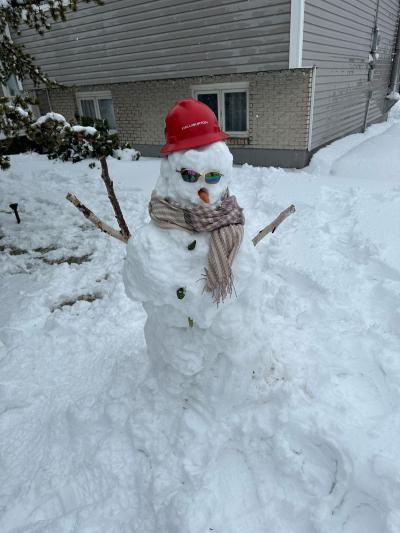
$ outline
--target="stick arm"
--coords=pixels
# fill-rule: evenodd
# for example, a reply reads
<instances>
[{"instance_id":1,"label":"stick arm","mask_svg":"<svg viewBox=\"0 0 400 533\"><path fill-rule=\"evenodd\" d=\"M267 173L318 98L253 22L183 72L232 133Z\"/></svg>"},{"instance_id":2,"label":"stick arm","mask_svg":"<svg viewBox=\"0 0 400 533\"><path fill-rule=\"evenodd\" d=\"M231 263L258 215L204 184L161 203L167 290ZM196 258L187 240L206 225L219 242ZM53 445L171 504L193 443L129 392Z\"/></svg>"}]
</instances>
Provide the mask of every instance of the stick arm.
<instances>
[{"instance_id":1,"label":"stick arm","mask_svg":"<svg viewBox=\"0 0 400 533\"><path fill-rule=\"evenodd\" d=\"M269 224L261 230L258 233L252 240L255 247L267 234L271 232L273 233L278 226L289 216L296 211L295 206L291 205L283 211Z\"/></svg>"},{"instance_id":2,"label":"stick arm","mask_svg":"<svg viewBox=\"0 0 400 533\"><path fill-rule=\"evenodd\" d=\"M113 228L100 219L88 208L72 193L67 193L66 199L72 203L83 215L99 229L103 232L113 237L126 244L129 238L129 236L123 234L117 231Z\"/></svg>"}]
</instances>

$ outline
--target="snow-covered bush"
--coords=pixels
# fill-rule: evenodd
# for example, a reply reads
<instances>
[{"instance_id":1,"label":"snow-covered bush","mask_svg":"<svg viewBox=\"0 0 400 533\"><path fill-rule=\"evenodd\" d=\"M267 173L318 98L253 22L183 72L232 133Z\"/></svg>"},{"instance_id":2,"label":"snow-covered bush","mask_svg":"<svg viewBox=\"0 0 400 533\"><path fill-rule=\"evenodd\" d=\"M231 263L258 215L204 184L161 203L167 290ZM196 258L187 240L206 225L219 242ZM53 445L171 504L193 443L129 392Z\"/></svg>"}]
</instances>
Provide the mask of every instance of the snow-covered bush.
<instances>
[{"instance_id":1,"label":"snow-covered bush","mask_svg":"<svg viewBox=\"0 0 400 533\"><path fill-rule=\"evenodd\" d=\"M65 161L77 162L87 158L97 158L103 155L113 155L114 151L120 147L118 136L114 133L110 133L106 122L92 119L85 117L79 117L80 124L76 125L70 125L62 115L55 113L49 113L39 118L31 127L29 133L30 137L35 143L37 150L48 155L49 159L61 159Z\"/></svg>"},{"instance_id":2,"label":"snow-covered bush","mask_svg":"<svg viewBox=\"0 0 400 533\"><path fill-rule=\"evenodd\" d=\"M128 161L135 161L137 160L141 157L141 153L133 148L129 147L131 146L127 144L113 151L113 157L119 160Z\"/></svg>"},{"instance_id":3,"label":"snow-covered bush","mask_svg":"<svg viewBox=\"0 0 400 533\"><path fill-rule=\"evenodd\" d=\"M61 143L64 133L64 129L70 126L62 115L55 113L48 113L45 115L40 117L37 121L33 123L29 129L28 134L34 144L37 151L49 154L47 155L53 154Z\"/></svg>"},{"instance_id":4,"label":"snow-covered bush","mask_svg":"<svg viewBox=\"0 0 400 533\"><path fill-rule=\"evenodd\" d=\"M16 145L20 137L24 136L25 132L32 120L32 115L29 104L33 103L32 99L23 99L17 96L12 100L6 97L0 97L0 169L5 170L11 165L7 154L13 152L12 145Z\"/></svg>"}]
</instances>

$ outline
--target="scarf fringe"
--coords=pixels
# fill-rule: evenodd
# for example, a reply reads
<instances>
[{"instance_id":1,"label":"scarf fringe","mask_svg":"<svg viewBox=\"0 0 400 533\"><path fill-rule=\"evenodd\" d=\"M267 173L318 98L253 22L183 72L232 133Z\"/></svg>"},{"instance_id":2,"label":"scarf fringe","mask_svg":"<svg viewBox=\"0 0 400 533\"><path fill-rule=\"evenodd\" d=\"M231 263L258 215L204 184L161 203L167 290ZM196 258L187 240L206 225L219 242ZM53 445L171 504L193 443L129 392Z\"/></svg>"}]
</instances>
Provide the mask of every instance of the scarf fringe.
<instances>
[{"instance_id":1,"label":"scarf fringe","mask_svg":"<svg viewBox=\"0 0 400 533\"><path fill-rule=\"evenodd\" d=\"M231 297L233 293L237 298L237 296L233 280L233 274L231 270L228 279L224 280L224 283L218 283L214 286L211 286L209 274L207 268L205 268L205 271L201 278L204 282L203 292L211 293L214 304L215 303L218 305L225 300L228 296Z\"/></svg>"}]
</instances>

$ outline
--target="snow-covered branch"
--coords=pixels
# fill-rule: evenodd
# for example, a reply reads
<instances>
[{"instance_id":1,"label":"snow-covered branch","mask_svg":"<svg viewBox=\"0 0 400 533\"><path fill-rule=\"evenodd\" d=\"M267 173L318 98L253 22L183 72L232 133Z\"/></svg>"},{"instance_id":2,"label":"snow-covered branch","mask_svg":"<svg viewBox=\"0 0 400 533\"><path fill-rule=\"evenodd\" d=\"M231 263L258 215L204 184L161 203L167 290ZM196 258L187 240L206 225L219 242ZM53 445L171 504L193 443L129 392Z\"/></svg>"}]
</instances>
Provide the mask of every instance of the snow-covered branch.
<instances>
[{"instance_id":1,"label":"snow-covered branch","mask_svg":"<svg viewBox=\"0 0 400 533\"><path fill-rule=\"evenodd\" d=\"M106 157L102 156L100 159L102 170L101 176L105 184L110 202L111 202L115 215L116 219L121 230L122 235L128 240L130 236L130 232L126 223L119 203L114 190L113 183L109 175L108 167Z\"/></svg>"}]
</instances>

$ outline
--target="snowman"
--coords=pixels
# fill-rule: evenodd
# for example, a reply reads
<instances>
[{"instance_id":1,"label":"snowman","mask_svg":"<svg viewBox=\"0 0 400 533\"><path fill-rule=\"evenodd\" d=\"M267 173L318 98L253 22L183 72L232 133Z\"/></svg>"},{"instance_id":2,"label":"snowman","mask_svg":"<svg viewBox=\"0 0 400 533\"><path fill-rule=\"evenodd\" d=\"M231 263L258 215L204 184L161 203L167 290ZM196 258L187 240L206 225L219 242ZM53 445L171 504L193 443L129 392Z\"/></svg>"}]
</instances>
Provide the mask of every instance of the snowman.
<instances>
[{"instance_id":1,"label":"snowman","mask_svg":"<svg viewBox=\"0 0 400 533\"><path fill-rule=\"evenodd\" d=\"M166 117L166 143L161 151L167 155L161 162L160 175L149 204L150 219L128 240L124 276L126 292L131 299L141 302L147 315L145 337L150 364L149 371L137 391L134 411L131 416L132 438L149 459L150 468L145 476L142 472L136 481L147 501L154 503L156 525L146 526L157 531L191 533L217 531L264 533L265 526L264 506L257 493L255 475L248 463L247 451L241 449L242 424L248 424L246 417L268 389L266 378L270 364L260 308L262 290L258 254L246 230L245 217L239 201L234 194L233 158L224 140L229 136L221 131L214 113L202 102L189 98L177 102ZM147 520L149 512L143 509L143 521Z\"/></svg>"},{"instance_id":2,"label":"snowman","mask_svg":"<svg viewBox=\"0 0 400 533\"><path fill-rule=\"evenodd\" d=\"M262 342L259 336L262 325L259 308L260 280L258 255L246 230L244 213L230 189L234 184L233 171L233 157L224 141L229 136L222 131L212 110L206 105L192 98L187 98L176 103L166 117L166 143L160 151L167 155L161 162L160 175L149 204L150 221L137 230L128 243L124 274L126 293L133 300L142 302L147 316L145 335L149 356L155 372L162 383L173 382L183 376L189 384L194 382L190 378L196 377L197 381L219 362L232 368L240 368L240 383L246 388L245 375L251 375L251 369L260 362ZM235 378L231 386L238 391Z\"/></svg>"}]
</instances>

